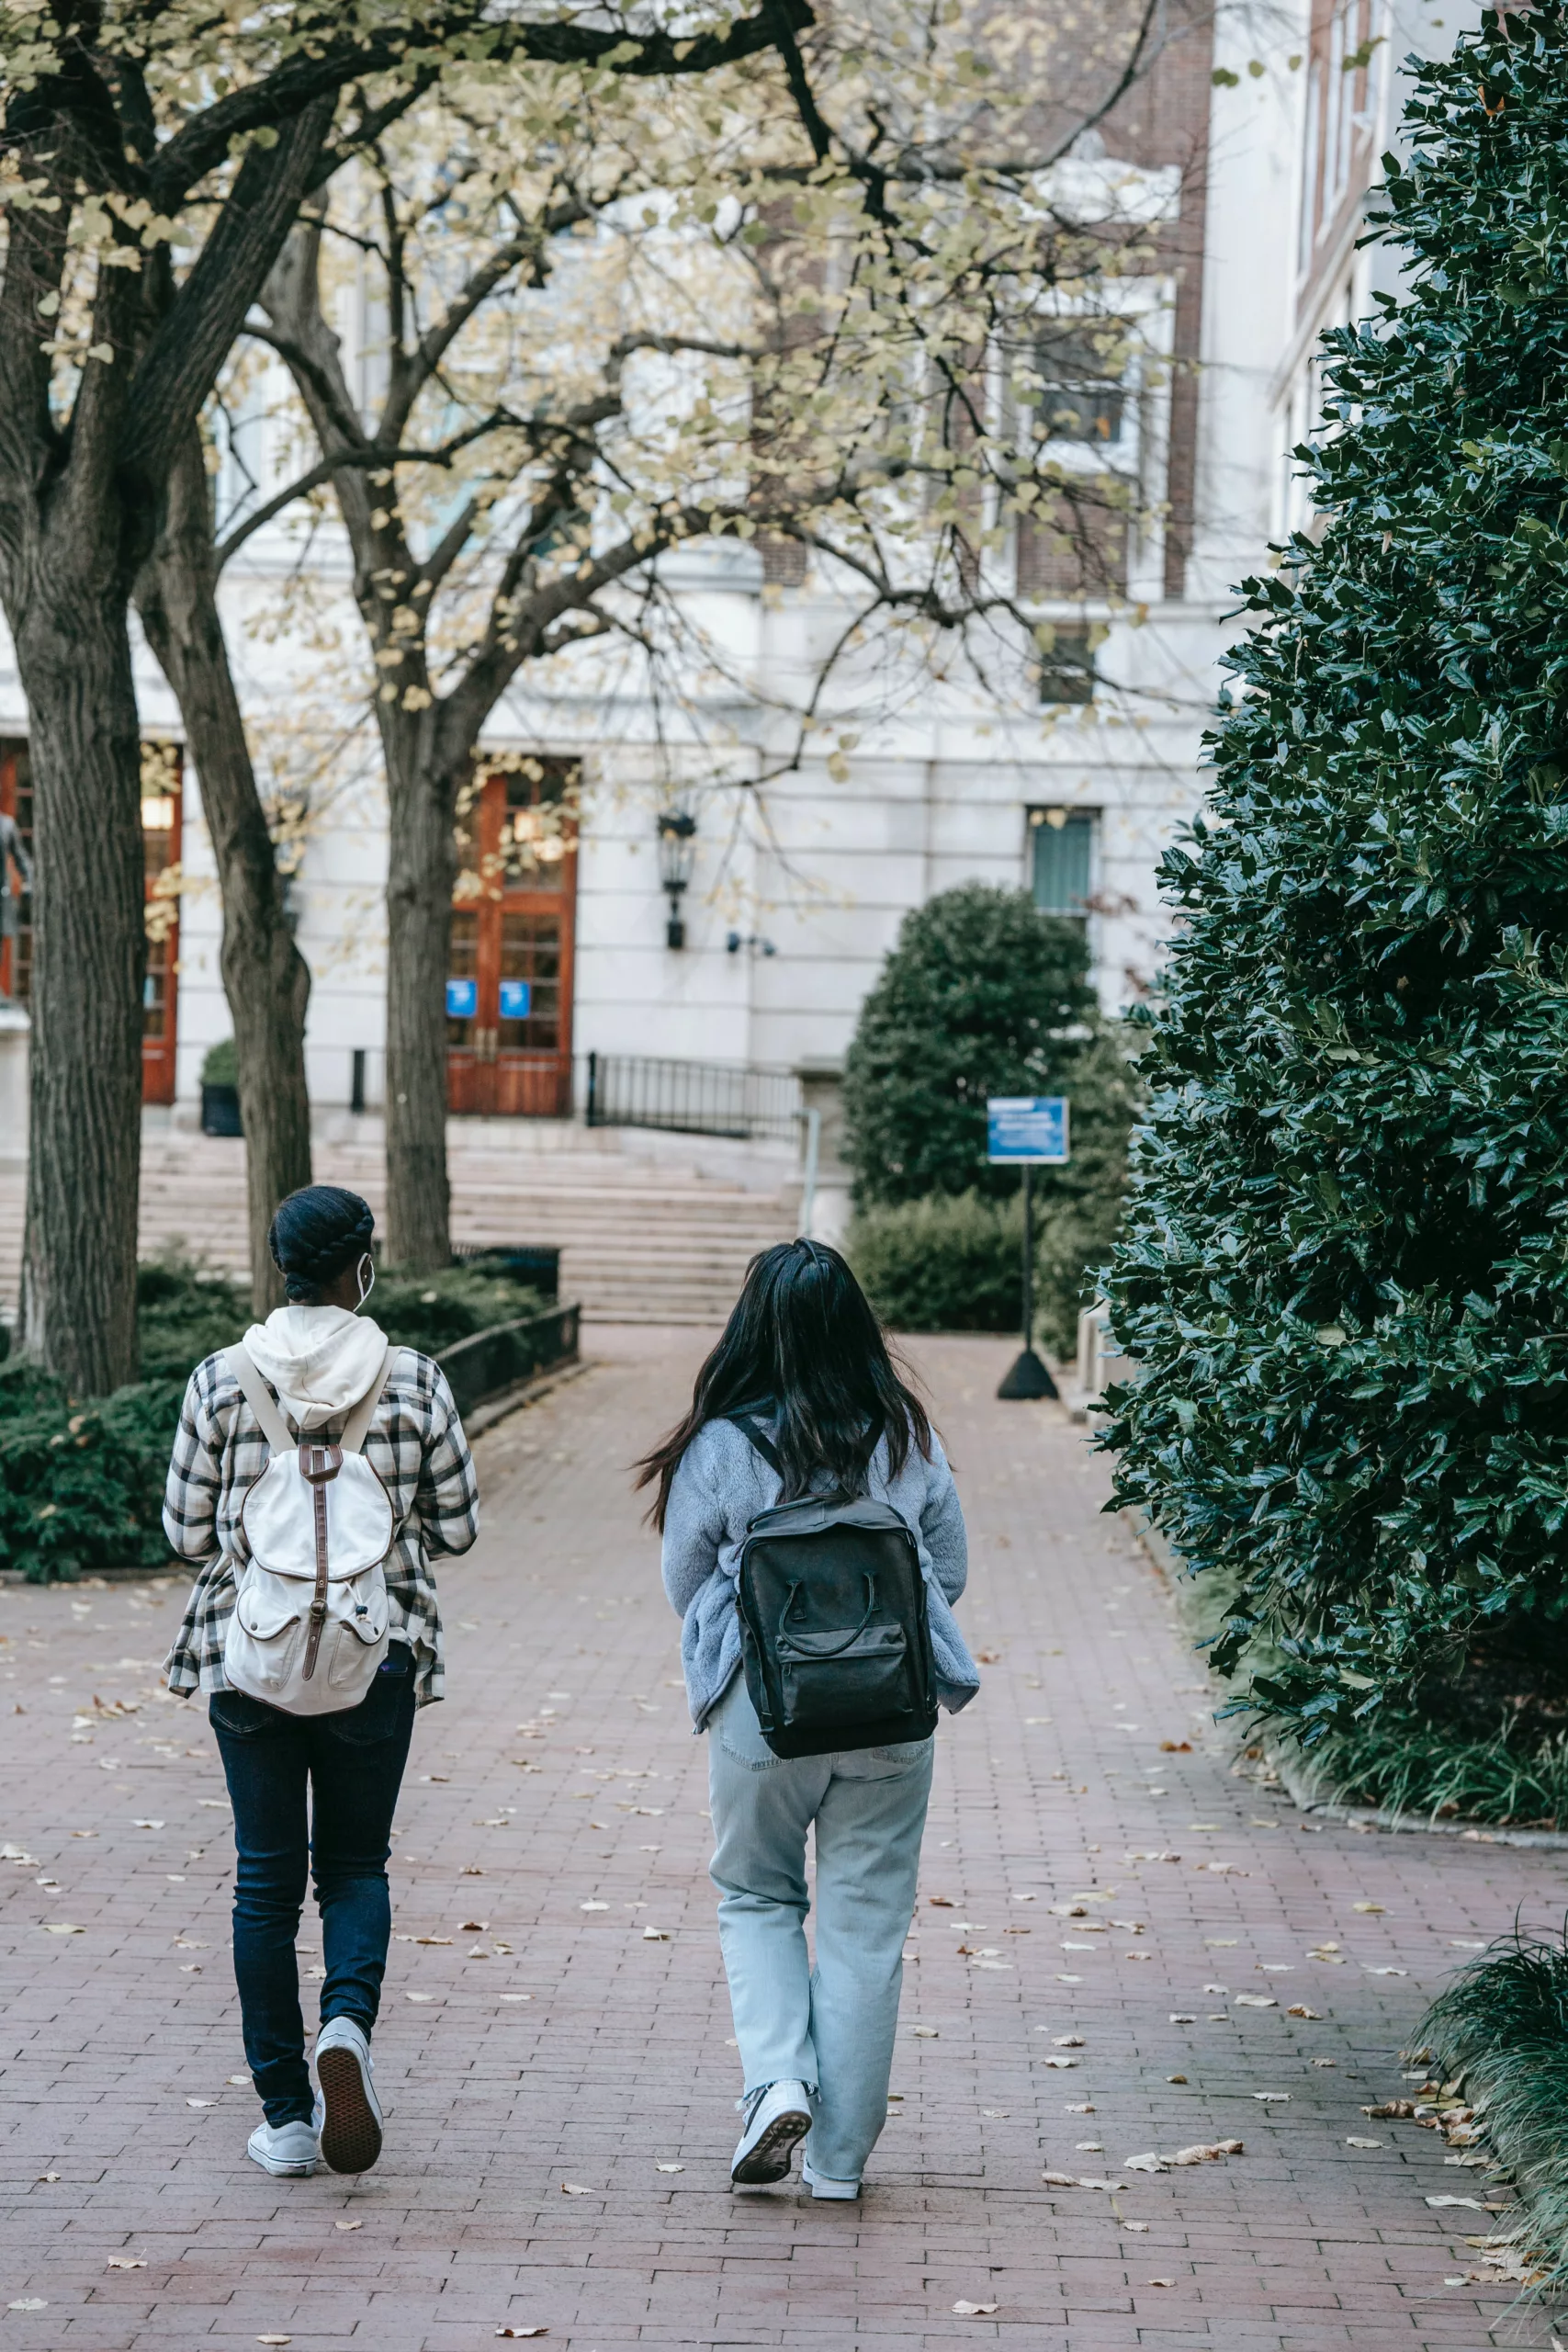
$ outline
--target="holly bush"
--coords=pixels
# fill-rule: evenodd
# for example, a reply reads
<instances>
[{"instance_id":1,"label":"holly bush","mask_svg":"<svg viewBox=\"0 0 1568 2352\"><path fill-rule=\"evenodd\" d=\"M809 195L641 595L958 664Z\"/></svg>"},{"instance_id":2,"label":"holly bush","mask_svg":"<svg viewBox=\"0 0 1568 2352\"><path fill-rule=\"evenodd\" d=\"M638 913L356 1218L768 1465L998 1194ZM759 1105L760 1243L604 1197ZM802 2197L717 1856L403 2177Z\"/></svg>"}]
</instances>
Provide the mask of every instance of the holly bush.
<instances>
[{"instance_id":1,"label":"holly bush","mask_svg":"<svg viewBox=\"0 0 1568 2352\"><path fill-rule=\"evenodd\" d=\"M1390 160L1382 232L1404 249L1406 295L1326 340L1327 418L1320 443L1295 453L1311 474L1322 535L1292 538L1277 571L1243 584L1253 628L1237 646L1213 734L1213 813L1163 865L1177 923L1166 993L1142 1066L1154 1091L1111 1281L1115 1325L1138 1374L1111 1395L1118 1499L1146 1510L1193 1569L1223 1578L1229 1604L1214 1661L1305 1738L1367 1715L1382 1693L1462 1670L1473 1646L1505 1631L1543 1657L1568 1658L1568 19L1559 0L1486 18L1446 61L1420 67L1406 117L1411 161Z\"/></svg>"}]
</instances>

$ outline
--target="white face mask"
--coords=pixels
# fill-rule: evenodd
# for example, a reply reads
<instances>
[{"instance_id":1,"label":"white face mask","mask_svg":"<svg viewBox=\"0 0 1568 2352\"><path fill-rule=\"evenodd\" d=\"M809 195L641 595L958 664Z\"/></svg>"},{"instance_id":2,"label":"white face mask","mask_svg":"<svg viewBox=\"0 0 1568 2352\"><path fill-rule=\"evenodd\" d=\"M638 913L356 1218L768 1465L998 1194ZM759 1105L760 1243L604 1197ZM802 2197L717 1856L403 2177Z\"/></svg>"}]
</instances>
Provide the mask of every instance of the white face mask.
<instances>
[{"instance_id":1,"label":"white face mask","mask_svg":"<svg viewBox=\"0 0 1568 2352\"><path fill-rule=\"evenodd\" d=\"M374 1261L367 1251L361 1259L357 1271L359 1287L356 1306L361 1308L368 1298L374 1287L376 1273Z\"/></svg>"}]
</instances>

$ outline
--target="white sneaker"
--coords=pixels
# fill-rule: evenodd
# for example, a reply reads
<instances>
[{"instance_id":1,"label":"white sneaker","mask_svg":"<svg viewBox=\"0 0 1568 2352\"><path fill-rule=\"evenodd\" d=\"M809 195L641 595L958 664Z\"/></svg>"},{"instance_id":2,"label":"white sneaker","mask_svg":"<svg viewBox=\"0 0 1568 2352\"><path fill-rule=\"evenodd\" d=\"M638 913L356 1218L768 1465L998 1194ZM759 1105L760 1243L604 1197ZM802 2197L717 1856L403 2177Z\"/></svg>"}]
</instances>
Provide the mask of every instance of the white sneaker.
<instances>
[{"instance_id":1,"label":"white sneaker","mask_svg":"<svg viewBox=\"0 0 1568 2352\"><path fill-rule=\"evenodd\" d=\"M313 2058L319 2087L313 2120L319 2131L321 2157L335 2173L356 2174L370 2168L378 2161L382 2146L382 2111L375 2091L368 2041L359 2024L344 2015L331 2018L318 2035Z\"/></svg>"},{"instance_id":2,"label":"white sneaker","mask_svg":"<svg viewBox=\"0 0 1568 2352\"><path fill-rule=\"evenodd\" d=\"M782 2080L759 2090L743 2102L747 2121L731 2163L731 2185L756 2186L772 2184L789 2177L795 2145L810 2129L812 2120L807 2086L797 2080Z\"/></svg>"},{"instance_id":3,"label":"white sneaker","mask_svg":"<svg viewBox=\"0 0 1568 2352\"><path fill-rule=\"evenodd\" d=\"M850 2200L858 2199L863 2191L860 2179L845 2179L823 2176L814 2170L808 2158L803 2153L802 2163L802 2184L810 2188L814 2200Z\"/></svg>"},{"instance_id":4,"label":"white sneaker","mask_svg":"<svg viewBox=\"0 0 1568 2352\"><path fill-rule=\"evenodd\" d=\"M319 2151L316 2132L311 2124L296 2119L276 2127L264 2120L254 2128L247 2143L247 2153L251 2159L272 2176L310 2176L319 2168Z\"/></svg>"}]
</instances>

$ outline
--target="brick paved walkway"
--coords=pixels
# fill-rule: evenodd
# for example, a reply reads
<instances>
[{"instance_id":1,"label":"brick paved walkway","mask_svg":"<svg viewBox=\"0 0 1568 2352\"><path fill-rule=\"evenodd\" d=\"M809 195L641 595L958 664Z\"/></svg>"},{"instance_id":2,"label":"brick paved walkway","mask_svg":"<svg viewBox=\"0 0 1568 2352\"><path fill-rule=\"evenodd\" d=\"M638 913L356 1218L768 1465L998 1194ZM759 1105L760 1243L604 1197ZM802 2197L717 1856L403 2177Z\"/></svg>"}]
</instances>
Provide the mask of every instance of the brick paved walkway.
<instances>
[{"instance_id":1,"label":"brick paved walkway","mask_svg":"<svg viewBox=\"0 0 1568 2352\"><path fill-rule=\"evenodd\" d=\"M1488 2193L1426 2132L1360 2113L1401 2087L1397 2049L1466 1939L1562 1913L1564 1856L1317 1828L1230 1775L1156 1577L1119 1523L1098 1517L1105 1472L1051 1409L992 1400L1006 1346L975 1340L920 1345L975 1538L966 1628L988 1664L982 1699L943 1732L887 2129L863 2209L815 2207L795 2189L733 2198L726 2186L737 2087L706 1879L705 1751L686 1735L674 1634L619 1465L675 1413L701 1335L596 1332L600 1365L484 1442L488 1532L479 1553L445 1576L451 1699L420 1721L395 1865L398 1934L377 2054L390 2115L387 2157L365 2181L269 2182L243 2157L256 2106L243 2078L226 1947L229 1872L223 1787L202 1715L159 1696L154 1679L176 1602L175 1588L0 1592L0 1722L6 1917L0 2347L374 2346L377 2352L477 2352L502 2329L547 2328L551 2346L942 2346L984 2340L1064 2352L1328 2352L1545 2343L1544 2326L1506 2319L1508 2289L1457 2285L1488 2216L1424 2200ZM1246 2154L1156 2177L1124 2168L1131 2155L1236 2136ZM1126 2186L1052 2189L1043 2169ZM1048 1905L1108 1896L1063 1919Z\"/></svg>"}]
</instances>

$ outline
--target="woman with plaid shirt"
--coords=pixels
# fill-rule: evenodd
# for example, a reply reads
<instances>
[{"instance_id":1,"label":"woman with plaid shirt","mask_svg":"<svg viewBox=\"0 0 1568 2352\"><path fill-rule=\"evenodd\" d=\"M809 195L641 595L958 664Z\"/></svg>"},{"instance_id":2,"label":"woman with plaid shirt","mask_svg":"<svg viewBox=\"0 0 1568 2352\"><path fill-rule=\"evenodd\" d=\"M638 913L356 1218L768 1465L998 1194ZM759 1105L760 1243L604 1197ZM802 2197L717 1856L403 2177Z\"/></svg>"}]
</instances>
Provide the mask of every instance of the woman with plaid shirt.
<instances>
[{"instance_id":1,"label":"woman with plaid shirt","mask_svg":"<svg viewBox=\"0 0 1568 2352\"><path fill-rule=\"evenodd\" d=\"M478 1532L478 1501L472 1460L448 1384L432 1358L395 1349L362 1449L390 1498L395 1533L384 1564L391 1632L386 1658L363 1702L340 1713L303 1716L282 1712L227 1685L223 1649L248 1552L240 1519L246 1494L269 1462L269 1444L223 1353L207 1358L190 1375L171 1464L163 1521L172 1545L199 1569L165 1668L175 1694L205 1690L233 1806L237 1856L232 1941L247 2058L265 2117L251 2136L247 2153L270 2174L365 2170L379 2154L382 2124L369 2052L390 1936L389 1837L417 1707L443 1697L443 1633L430 1556L468 1551ZM373 1283L371 1210L355 1193L312 1185L280 1204L268 1238L290 1303L246 1333L244 1347L294 1430L331 1442L380 1375L387 1344L376 1324L357 1314ZM321 1917L325 1971L314 2056L319 2093L306 2064L295 1944L310 1871Z\"/></svg>"}]
</instances>

